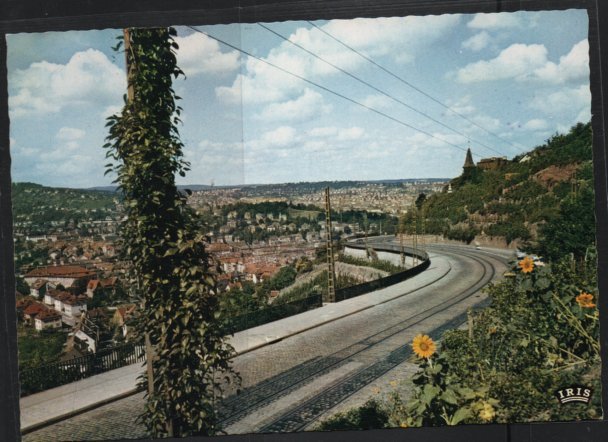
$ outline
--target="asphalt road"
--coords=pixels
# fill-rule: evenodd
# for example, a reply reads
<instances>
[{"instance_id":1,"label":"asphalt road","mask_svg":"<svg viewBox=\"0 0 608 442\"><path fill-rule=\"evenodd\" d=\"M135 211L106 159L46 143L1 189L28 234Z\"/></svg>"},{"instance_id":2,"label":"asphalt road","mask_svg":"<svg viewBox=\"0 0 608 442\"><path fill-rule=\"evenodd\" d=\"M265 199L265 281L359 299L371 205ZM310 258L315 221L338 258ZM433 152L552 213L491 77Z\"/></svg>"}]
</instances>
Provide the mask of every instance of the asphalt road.
<instances>
[{"instance_id":1,"label":"asphalt road","mask_svg":"<svg viewBox=\"0 0 608 442\"><path fill-rule=\"evenodd\" d=\"M351 316L329 323L237 357L233 363L243 380L241 394L228 397L219 407L224 429L230 434L297 431L313 428L321 420L329 416L346 404L354 405L364 402L366 388L405 373L412 358L410 343L417 333L426 333L438 340L443 331L460 326L466 319L467 310L480 304L485 298L480 289L503 274L514 252L480 249L469 246L440 245L427 247L432 263L425 280L424 287L414 287L406 282L389 287L401 296ZM144 402L141 393L23 436L23 441L58 440L74 440L146 437L144 429L134 421L136 410ZM382 238L376 241L391 241L391 238Z\"/></svg>"}]
</instances>

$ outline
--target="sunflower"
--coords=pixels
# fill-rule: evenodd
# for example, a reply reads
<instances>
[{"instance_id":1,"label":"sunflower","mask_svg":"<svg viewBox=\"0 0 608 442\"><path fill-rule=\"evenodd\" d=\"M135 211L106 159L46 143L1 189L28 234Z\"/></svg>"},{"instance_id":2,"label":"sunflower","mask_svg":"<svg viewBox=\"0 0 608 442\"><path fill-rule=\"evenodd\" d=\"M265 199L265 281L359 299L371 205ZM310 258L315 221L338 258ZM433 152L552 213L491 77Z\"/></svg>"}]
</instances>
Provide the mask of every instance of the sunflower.
<instances>
[{"instance_id":1,"label":"sunflower","mask_svg":"<svg viewBox=\"0 0 608 442\"><path fill-rule=\"evenodd\" d=\"M428 335L424 335L418 334L413 340L412 347L414 352L418 357L423 358L428 358L435 353L436 346L432 339Z\"/></svg>"},{"instance_id":2,"label":"sunflower","mask_svg":"<svg viewBox=\"0 0 608 442\"><path fill-rule=\"evenodd\" d=\"M525 257L525 258L520 261L519 261L518 265L523 273L529 273L533 271L535 265L533 259L529 257Z\"/></svg>"},{"instance_id":3,"label":"sunflower","mask_svg":"<svg viewBox=\"0 0 608 442\"><path fill-rule=\"evenodd\" d=\"M583 292L575 298L580 307L585 308L592 308L596 306L597 305L592 302L594 297L592 294L586 293Z\"/></svg>"},{"instance_id":4,"label":"sunflower","mask_svg":"<svg viewBox=\"0 0 608 442\"><path fill-rule=\"evenodd\" d=\"M479 415L481 419L487 422L492 420L495 417L496 413L494 408L490 403L484 402L483 404L483 408L480 410Z\"/></svg>"}]
</instances>

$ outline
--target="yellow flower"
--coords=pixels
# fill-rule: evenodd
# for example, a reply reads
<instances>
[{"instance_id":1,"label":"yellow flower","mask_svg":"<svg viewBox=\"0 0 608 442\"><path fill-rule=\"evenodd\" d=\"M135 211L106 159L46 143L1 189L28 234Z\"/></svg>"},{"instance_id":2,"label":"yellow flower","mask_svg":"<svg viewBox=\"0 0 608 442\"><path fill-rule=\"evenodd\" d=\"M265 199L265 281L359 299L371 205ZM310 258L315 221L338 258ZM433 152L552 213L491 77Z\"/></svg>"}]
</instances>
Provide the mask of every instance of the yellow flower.
<instances>
[{"instance_id":1,"label":"yellow flower","mask_svg":"<svg viewBox=\"0 0 608 442\"><path fill-rule=\"evenodd\" d=\"M423 358L428 358L435 353L436 348L435 344L431 338L427 335L423 335L419 334L413 340L412 347L414 352L418 357Z\"/></svg>"},{"instance_id":2,"label":"yellow flower","mask_svg":"<svg viewBox=\"0 0 608 442\"><path fill-rule=\"evenodd\" d=\"M597 305L592 302L594 297L592 294L584 293L582 293L575 298L580 307L585 308L592 308L596 306Z\"/></svg>"},{"instance_id":3,"label":"yellow flower","mask_svg":"<svg viewBox=\"0 0 608 442\"><path fill-rule=\"evenodd\" d=\"M525 257L525 258L520 261L519 261L518 265L523 273L529 273L533 271L534 267L534 263L533 259L529 257Z\"/></svg>"},{"instance_id":4,"label":"yellow flower","mask_svg":"<svg viewBox=\"0 0 608 442\"><path fill-rule=\"evenodd\" d=\"M483 403L483 408L480 410L479 415L481 419L487 422L492 420L495 416L496 414L495 410L491 404L486 402Z\"/></svg>"},{"instance_id":5,"label":"yellow flower","mask_svg":"<svg viewBox=\"0 0 608 442\"><path fill-rule=\"evenodd\" d=\"M400 427L403 428L408 428L408 426L406 422L404 421L400 423Z\"/></svg>"}]
</instances>

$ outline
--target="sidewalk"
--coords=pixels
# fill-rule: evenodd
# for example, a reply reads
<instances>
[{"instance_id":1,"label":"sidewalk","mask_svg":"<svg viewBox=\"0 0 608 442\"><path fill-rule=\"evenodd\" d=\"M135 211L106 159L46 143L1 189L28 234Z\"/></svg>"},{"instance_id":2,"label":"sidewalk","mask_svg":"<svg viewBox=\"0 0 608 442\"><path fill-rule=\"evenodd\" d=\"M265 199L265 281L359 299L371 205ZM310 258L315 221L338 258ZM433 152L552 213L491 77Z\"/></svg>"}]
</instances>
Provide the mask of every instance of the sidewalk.
<instances>
[{"instance_id":1,"label":"sidewalk","mask_svg":"<svg viewBox=\"0 0 608 442\"><path fill-rule=\"evenodd\" d=\"M334 304L328 304L316 309L236 333L230 340L238 355L246 353L289 337L357 313L399 297L411 290L426 286L450 271L450 264L442 257L431 254L431 266L424 272L398 284ZM89 410L104 404L136 393L137 378L144 370L142 363L138 363L25 397L20 400L21 420L21 432L25 433L46 425Z\"/></svg>"}]
</instances>

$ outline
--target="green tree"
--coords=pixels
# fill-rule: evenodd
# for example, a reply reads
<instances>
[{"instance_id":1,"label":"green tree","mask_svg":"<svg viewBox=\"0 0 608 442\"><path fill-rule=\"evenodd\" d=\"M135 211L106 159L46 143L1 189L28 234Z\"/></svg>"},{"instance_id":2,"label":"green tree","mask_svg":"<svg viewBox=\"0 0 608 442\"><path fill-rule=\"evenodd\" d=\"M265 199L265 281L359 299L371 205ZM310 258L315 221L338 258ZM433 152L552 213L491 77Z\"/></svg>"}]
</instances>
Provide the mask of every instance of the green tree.
<instances>
[{"instance_id":1,"label":"green tree","mask_svg":"<svg viewBox=\"0 0 608 442\"><path fill-rule=\"evenodd\" d=\"M28 295L30 293L30 289L29 286L23 278L24 277L16 276L15 280L15 284L16 290L20 293L24 295Z\"/></svg>"},{"instance_id":2,"label":"green tree","mask_svg":"<svg viewBox=\"0 0 608 442\"><path fill-rule=\"evenodd\" d=\"M583 258L590 245L595 244L594 190L590 185L584 185L576 196L572 196L563 201L560 207L558 216L549 222L541 229L539 239L538 252L549 260L555 261L565 256L572 254L579 259Z\"/></svg>"},{"instance_id":3,"label":"green tree","mask_svg":"<svg viewBox=\"0 0 608 442\"><path fill-rule=\"evenodd\" d=\"M426 199L426 194L422 193L420 193L417 198L415 202L415 205L418 210L421 210Z\"/></svg>"},{"instance_id":4,"label":"green tree","mask_svg":"<svg viewBox=\"0 0 608 442\"><path fill-rule=\"evenodd\" d=\"M215 290L214 264L205 248L205 236L197 217L175 185L175 173L184 176L189 166L183 159L183 148L177 128L180 112L172 86L172 78L183 74L176 64L174 30L163 28L126 30L124 42L127 60L129 93L121 113L108 118L107 156L111 161L106 168L116 174L116 181L124 198L125 218L121 227L122 249L130 263L129 284L136 288L144 306L137 325L139 333L148 335L156 353L153 363L153 391L148 393L142 420L153 437L169 436L210 435L217 432L217 420L214 407L215 395L222 390L221 375L228 381L232 378L230 360L235 352L223 335L223 320ZM144 375L142 383L148 382Z\"/></svg>"}]
</instances>

